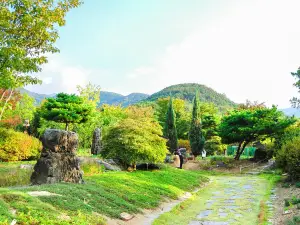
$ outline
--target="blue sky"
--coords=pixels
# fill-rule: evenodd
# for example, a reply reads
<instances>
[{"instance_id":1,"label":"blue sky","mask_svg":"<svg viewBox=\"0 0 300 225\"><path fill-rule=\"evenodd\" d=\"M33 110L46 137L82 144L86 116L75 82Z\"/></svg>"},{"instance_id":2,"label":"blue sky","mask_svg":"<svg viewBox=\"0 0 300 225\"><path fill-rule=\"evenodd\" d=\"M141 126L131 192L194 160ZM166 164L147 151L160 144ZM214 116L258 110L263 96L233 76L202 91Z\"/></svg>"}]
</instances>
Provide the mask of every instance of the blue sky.
<instances>
[{"instance_id":1,"label":"blue sky","mask_svg":"<svg viewBox=\"0 0 300 225\"><path fill-rule=\"evenodd\" d=\"M85 0L83 5L68 14L66 26L59 29L60 35L57 45L61 49L61 53L49 56L49 62L38 75L45 82L40 86L31 86L26 88L41 93L76 92L76 85L83 85L90 82L101 86L102 90L117 92L123 94L134 92L153 93L169 85L190 82L194 82L206 85L221 93L225 93L229 98L236 102L243 102L247 99L265 102L269 105L275 104L281 107L289 107L289 98L297 95L297 91L292 85L294 81L290 74L300 66L300 33L298 28L300 19L298 11L300 5L297 0L282 1L278 0L126 0Z\"/></svg>"}]
</instances>

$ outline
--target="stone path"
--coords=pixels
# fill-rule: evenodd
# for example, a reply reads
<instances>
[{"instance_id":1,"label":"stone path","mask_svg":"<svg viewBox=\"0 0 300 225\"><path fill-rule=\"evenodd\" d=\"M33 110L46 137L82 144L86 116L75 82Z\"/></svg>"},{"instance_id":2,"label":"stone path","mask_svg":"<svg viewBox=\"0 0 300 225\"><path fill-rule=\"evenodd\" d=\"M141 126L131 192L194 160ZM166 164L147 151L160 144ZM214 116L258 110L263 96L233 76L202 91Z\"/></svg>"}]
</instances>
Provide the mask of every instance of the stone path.
<instances>
[{"instance_id":1,"label":"stone path","mask_svg":"<svg viewBox=\"0 0 300 225\"><path fill-rule=\"evenodd\" d=\"M210 184L198 193L194 200L180 212L173 213L174 217L174 221L170 213L167 223L164 220L162 224L212 225L253 225L258 224L258 215L259 213L261 200L266 200L266 192L268 188L268 182L264 179L254 176L242 176L238 177L228 176L218 176L214 177L210 177L212 181ZM273 205L269 200L265 209L270 215ZM159 224L159 220L154 224Z\"/></svg>"},{"instance_id":2,"label":"stone path","mask_svg":"<svg viewBox=\"0 0 300 225\"><path fill-rule=\"evenodd\" d=\"M189 225L219 225L242 224L252 221L252 222L248 224L256 224L259 207L260 200L264 194L262 191L264 187L263 182L260 178L252 177L217 177L213 180L216 184L211 190L211 194L210 198L206 200L205 208L200 211L196 218L198 220L193 220L189 222Z\"/></svg>"}]
</instances>

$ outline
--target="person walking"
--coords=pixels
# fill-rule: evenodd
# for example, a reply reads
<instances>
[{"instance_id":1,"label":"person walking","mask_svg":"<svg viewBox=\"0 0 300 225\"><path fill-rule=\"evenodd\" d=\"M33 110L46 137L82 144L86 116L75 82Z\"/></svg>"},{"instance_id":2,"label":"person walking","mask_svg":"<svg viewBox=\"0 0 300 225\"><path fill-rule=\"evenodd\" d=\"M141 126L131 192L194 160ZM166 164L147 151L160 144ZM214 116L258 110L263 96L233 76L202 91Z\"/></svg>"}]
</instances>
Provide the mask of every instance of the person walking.
<instances>
[{"instance_id":1,"label":"person walking","mask_svg":"<svg viewBox=\"0 0 300 225\"><path fill-rule=\"evenodd\" d=\"M180 151L178 150L173 154L175 154L174 161L175 166L180 169L182 169L183 161L183 157Z\"/></svg>"}]
</instances>

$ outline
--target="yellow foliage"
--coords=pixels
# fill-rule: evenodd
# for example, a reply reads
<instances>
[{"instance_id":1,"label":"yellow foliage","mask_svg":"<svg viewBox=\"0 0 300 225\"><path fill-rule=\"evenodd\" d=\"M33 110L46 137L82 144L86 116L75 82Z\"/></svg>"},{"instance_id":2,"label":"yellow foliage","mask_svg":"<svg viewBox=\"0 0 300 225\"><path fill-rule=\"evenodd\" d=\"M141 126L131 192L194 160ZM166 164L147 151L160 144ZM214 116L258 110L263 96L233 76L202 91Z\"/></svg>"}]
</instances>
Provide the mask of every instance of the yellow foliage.
<instances>
[{"instance_id":1,"label":"yellow foliage","mask_svg":"<svg viewBox=\"0 0 300 225\"><path fill-rule=\"evenodd\" d=\"M0 131L0 161L18 161L28 159L37 158L40 153L42 146L41 142L39 140L24 133L13 131L15 130L5 129L1 128Z\"/></svg>"}]
</instances>

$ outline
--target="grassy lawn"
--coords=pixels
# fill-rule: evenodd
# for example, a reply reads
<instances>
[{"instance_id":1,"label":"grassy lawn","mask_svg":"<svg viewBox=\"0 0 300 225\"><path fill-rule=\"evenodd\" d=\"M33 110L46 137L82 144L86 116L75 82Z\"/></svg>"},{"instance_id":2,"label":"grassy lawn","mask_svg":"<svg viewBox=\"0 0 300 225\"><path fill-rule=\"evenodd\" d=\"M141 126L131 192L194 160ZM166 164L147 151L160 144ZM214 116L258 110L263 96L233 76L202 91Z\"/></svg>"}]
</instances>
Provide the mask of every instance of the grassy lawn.
<instances>
[{"instance_id":1,"label":"grassy lawn","mask_svg":"<svg viewBox=\"0 0 300 225\"><path fill-rule=\"evenodd\" d=\"M37 162L35 161L25 161L21 162L10 162L8 163L4 162L0 162L0 187L4 187L20 185L28 185L30 182L30 177L32 173L32 169L20 169L20 165L23 164L28 164L33 165Z\"/></svg>"},{"instance_id":2,"label":"grassy lawn","mask_svg":"<svg viewBox=\"0 0 300 225\"><path fill-rule=\"evenodd\" d=\"M14 218L21 224L106 224L99 214L101 214L114 218L118 218L121 212L134 213L140 212L144 208L156 208L165 197L176 198L185 192L193 189L208 180L198 172L181 170L170 168L164 168L166 169L154 171L120 172L111 172L85 177L85 184L71 184L63 183L52 185L0 188L0 220L0 224L9 224ZM27 194L30 191L48 191L52 193L58 194L58 196L50 196L32 197ZM16 210L16 215L12 212Z\"/></svg>"}]
</instances>

